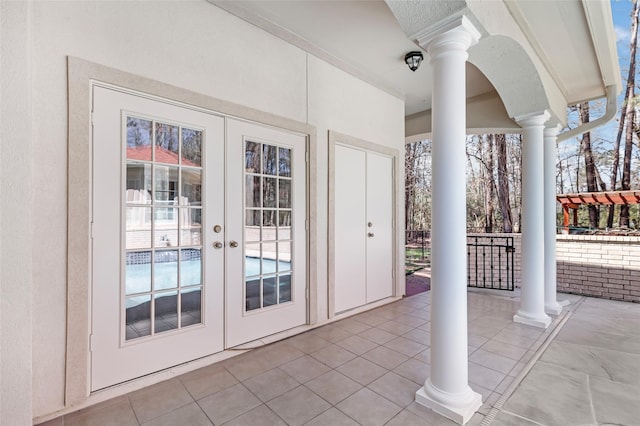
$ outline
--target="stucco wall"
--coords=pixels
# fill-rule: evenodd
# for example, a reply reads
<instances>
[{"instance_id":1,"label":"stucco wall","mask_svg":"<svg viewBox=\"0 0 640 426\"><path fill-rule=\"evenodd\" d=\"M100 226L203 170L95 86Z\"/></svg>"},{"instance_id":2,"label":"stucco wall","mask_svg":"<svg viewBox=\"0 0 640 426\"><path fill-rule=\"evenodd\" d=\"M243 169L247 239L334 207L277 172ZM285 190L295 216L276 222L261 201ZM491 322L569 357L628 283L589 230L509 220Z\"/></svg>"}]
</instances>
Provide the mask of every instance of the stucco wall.
<instances>
[{"instance_id":1,"label":"stucco wall","mask_svg":"<svg viewBox=\"0 0 640 426\"><path fill-rule=\"evenodd\" d=\"M33 224L31 179L33 167L32 154L35 148L30 123L32 115L31 85L32 59L24 54L31 42L32 6L26 2L2 2L0 4L0 42L1 46L0 63L0 154L0 365L0 425L25 425L31 423L31 394L32 304L32 246Z\"/></svg>"},{"instance_id":2,"label":"stucco wall","mask_svg":"<svg viewBox=\"0 0 640 426\"><path fill-rule=\"evenodd\" d=\"M5 157L5 140L11 140L13 150L32 131L33 137L21 149L27 167L18 170L19 158L13 158L16 175L12 179L24 183L26 196L18 202L6 203L5 182L2 190L3 250L5 246L5 217L19 218L26 228L20 234L18 252L6 258L7 264L23 251L27 264L19 276L33 281L33 298L29 281L19 291L18 300L32 300L33 314L25 307L27 314L20 326L25 328L25 345L2 346L3 365L6 356L29 360L31 355L30 340L33 332L33 416L38 417L64 408L66 315L67 155L67 56L73 56L315 126L318 135L315 155L317 159L317 217L319 321L327 318L327 176L328 162L327 133L329 129L400 150L404 148L404 102L373 87L285 42L254 27L204 1L164 2L34 2L33 11L18 38L25 44L14 52L3 45L2 58L32 62L32 78L23 76L25 103L31 104L32 117L16 121L16 126L6 129L3 122L3 162ZM8 388L12 375L2 375L2 393L31 394L31 384L17 377L14 388ZM2 275L3 303L5 299L5 278L14 278L10 270L5 271L5 259L3 251ZM31 412L30 398L26 397L17 406L18 412ZM402 200L397 201L397 224L403 224ZM2 310L3 344L7 324ZM17 315L17 307L5 315ZM34 258L32 274L28 263ZM3 86L7 81L3 70Z\"/></svg>"},{"instance_id":3,"label":"stucco wall","mask_svg":"<svg viewBox=\"0 0 640 426\"><path fill-rule=\"evenodd\" d=\"M640 237L560 235L557 238L557 285L558 291L632 302L640 302Z\"/></svg>"}]
</instances>

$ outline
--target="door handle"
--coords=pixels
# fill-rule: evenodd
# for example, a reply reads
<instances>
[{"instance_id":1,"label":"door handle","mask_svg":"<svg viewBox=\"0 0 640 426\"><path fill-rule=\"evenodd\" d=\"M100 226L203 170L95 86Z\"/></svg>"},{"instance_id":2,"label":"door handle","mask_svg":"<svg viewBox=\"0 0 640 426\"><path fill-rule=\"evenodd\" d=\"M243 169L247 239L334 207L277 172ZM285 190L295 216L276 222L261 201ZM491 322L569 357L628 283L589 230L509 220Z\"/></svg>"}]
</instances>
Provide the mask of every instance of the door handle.
<instances>
[{"instance_id":1,"label":"door handle","mask_svg":"<svg viewBox=\"0 0 640 426\"><path fill-rule=\"evenodd\" d=\"M232 248L234 248L238 247L238 243L236 241L232 240L229 242L229 246Z\"/></svg>"},{"instance_id":2,"label":"door handle","mask_svg":"<svg viewBox=\"0 0 640 426\"><path fill-rule=\"evenodd\" d=\"M368 233L368 237L372 238L373 236L374 238L374 233L370 232Z\"/></svg>"},{"instance_id":3,"label":"door handle","mask_svg":"<svg viewBox=\"0 0 640 426\"><path fill-rule=\"evenodd\" d=\"M213 247L216 249L219 249L223 247L223 244L221 242L217 241L213 243Z\"/></svg>"}]
</instances>

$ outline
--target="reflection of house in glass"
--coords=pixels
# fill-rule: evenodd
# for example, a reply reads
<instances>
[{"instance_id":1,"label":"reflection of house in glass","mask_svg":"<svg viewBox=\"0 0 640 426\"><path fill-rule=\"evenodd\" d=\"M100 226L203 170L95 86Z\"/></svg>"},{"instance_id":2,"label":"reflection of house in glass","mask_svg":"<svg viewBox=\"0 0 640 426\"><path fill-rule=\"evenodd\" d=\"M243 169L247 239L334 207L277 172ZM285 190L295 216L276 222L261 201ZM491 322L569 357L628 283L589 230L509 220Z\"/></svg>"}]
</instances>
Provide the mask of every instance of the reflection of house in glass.
<instances>
[{"instance_id":1,"label":"reflection of house in glass","mask_svg":"<svg viewBox=\"0 0 640 426\"><path fill-rule=\"evenodd\" d=\"M292 241L291 227L292 199L291 149L270 144L247 141L245 145L245 298L245 310L250 311L291 301L291 283L292 261L291 253Z\"/></svg>"},{"instance_id":2,"label":"reflection of house in glass","mask_svg":"<svg viewBox=\"0 0 640 426\"><path fill-rule=\"evenodd\" d=\"M126 267L125 272L125 294L126 340L134 339L201 323L202 248L201 243L202 223L202 201L201 132L181 127L128 116L127 122L126 173L125 202L126 207L125 224Z\"/></svg>"},{"instance_id":3,"label":"reflection of house in glass","mask_svg":"<svg viewBox=\"0 0 640 426\"><path fill-rule=\"evenodd\" d=\"M155 163L144 161L152 158L151 146L127 147L127 160L126 197L127 211L126 215L127 249L137 249L151 247L152 237L155 247L185 245L199 245L201 232L201 210L197 208L187 208L186 206L200 207L202 186L201 181L202 172L196 163L184 158L180 161L182 167L165 165L160 163L178 164L178 155L162 147L156 146L154 154ZM152 233L151 218L155 220Z\"/></svg>"}]
</instances>

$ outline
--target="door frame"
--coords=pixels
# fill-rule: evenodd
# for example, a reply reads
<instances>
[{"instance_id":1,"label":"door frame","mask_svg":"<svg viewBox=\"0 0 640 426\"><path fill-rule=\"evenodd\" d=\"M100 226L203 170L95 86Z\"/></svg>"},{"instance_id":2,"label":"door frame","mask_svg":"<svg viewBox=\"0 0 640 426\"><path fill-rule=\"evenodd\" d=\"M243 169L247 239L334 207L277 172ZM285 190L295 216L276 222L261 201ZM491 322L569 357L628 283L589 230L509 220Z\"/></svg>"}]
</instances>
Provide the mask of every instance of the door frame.
<instances>
[{"instance_id":1,"label":"door frame","mask_svg":"<svg viewBox=\"0 0 640 426\"><path fill-rule=\"evenodd\" d=\"M91 149L92 133L92 86L98 85L139 95L152 99L172 102L180 106L247 120L307 136L310 154L307 169L307 219L309 224L307 232L307 281L309 296L307 302L307 323L311 325L317 323L318 314L317 273L317 169L317 145L316 128L311 125L188 90L154 80L73 57L67 57L68 94L68 177L67 223L74 225L67 228L67 293L65 406L78 405L85 401L92 394L90 390L91 270L91 231L92 153ZM96 392L109 396L109 390ZM120 386L136 387L136 383L130 384Z\"/></svg>"},{"instance_id":2,"label":"door frame","mask_svg":"<svg viewBox=\"0 0 640 426\"><path fill-rule=\"evenodd\" d=\"M376 153L392 157L393 169L393 194L392 198L393 208L393 235L392 239L394 243L392 249L392 298L397 298L404 295L403 285L405 281L398 277L404 276L403 265L404 256L401 256L403 244L400 239L404 234L398 231L398 225L403 216L397 201L402 199L400 195L401 188L400 171L405 169L400 162L399 150L343 134L329 129L329 183L328 192L329 196L328 205L328 300L329 318L334 318L336 314L335 309L335 219L335 188L336 184L335 173L336 144ZM387 299L363 305L368 309L375 304L384 304ZM357 307L348 312L359 312Z\"/></svg>"}]
</instances>

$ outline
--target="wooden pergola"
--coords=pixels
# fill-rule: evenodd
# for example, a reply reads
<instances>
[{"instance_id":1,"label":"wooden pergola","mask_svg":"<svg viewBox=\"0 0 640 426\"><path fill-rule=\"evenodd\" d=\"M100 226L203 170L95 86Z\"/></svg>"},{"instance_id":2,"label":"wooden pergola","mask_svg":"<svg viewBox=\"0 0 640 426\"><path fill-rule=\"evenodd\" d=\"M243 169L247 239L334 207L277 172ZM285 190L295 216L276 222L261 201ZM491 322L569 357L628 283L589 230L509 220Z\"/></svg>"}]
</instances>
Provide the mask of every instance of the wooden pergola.
<instances>
[{"instance_id":1,"label":"wooden pergola","mask_svg":"<svg viewBox=\"0 0 640 426\"><path fill-rule=\"evenodd\" d=\"M557 200L563 206L563 224L566 230L569 226L569 209L573 209L573 225L576 226L578 221L577 210L581 205L629 205L640 204L640 191L611 191L607 192L597 192L569 194L561 194L556 196Z\"/></svg>"}]
</instances>

